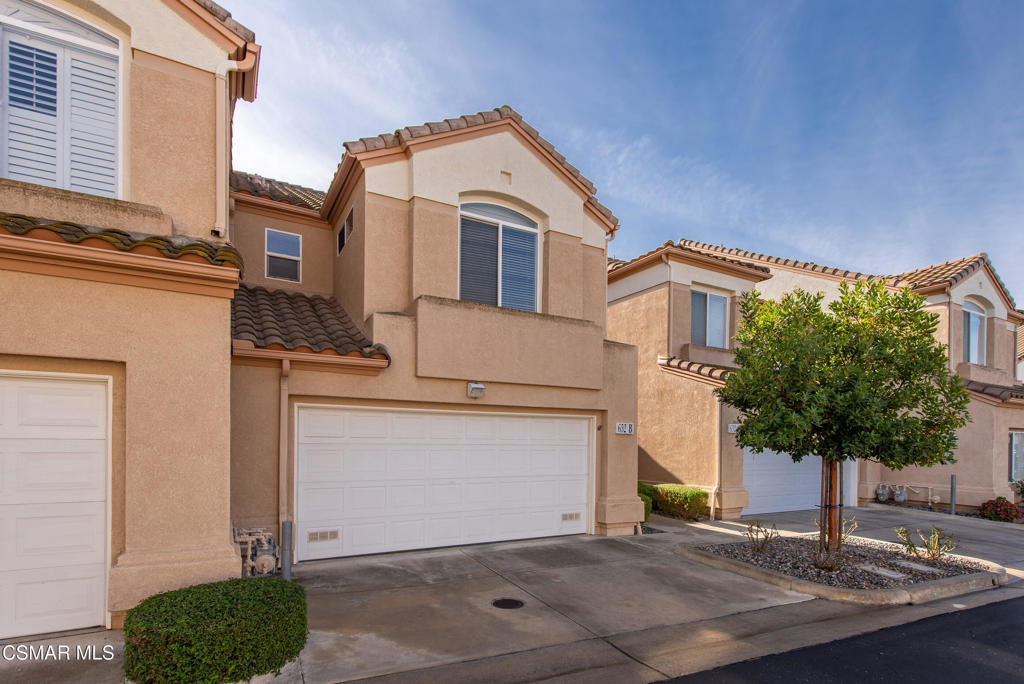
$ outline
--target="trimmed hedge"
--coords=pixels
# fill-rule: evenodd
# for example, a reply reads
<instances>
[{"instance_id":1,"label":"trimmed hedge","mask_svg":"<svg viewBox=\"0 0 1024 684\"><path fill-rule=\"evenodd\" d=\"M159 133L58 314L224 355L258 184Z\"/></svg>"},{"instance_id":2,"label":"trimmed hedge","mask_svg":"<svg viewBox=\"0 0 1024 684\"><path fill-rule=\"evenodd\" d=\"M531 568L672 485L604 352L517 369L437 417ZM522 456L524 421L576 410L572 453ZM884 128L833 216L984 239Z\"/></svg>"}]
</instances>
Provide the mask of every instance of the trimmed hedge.
<instances>
[{"instance_id":1,"label":"trimmed hedge","mask_svg":"<svg viewBox=\"0 0 1024 684\"><path fill-rule=\"evenodd\" d=\"M646 496L652 500L653 508L652 510L657 510L657 503L655 499L655 486L638 482L637 489L638 489L638 493L641 497Z\"/></svg>"},{"instance_id":2,"label":"trimmed hedge","mask_svg":"<svg viewBox=\"0 0 1024 684\"><path fill-rule=\"evenodd\" d=\"M276 671L300 654L307 638L305 589L299 585L272 578L245 578L198 585L151 596L127 612L124 621L124 667L127 678L140 683L173 682L233 682Z\"/></svg>"},{"instance_id":3,"label":"trimmed hedge","mask_svg":"<svg viewBox=\"0 0 1024 684\"><path fill-rule=\"evenodd\" d=\"M654 486L655 498L659 510L672 516L695 520L705 513L708 502L708 492L697 487L677 484L660 484Z\"/></svg>"},{"instance_id":4,"label":"trimmed hedge","mask_svg":"<svg viewBox=\"0 0 1024 684\"><path fill-rule=\"evenodd\" d=\"M647 523L649 520L653 505L653 499L649 496L643 493L640 493L639 496L643 502L645 511L643 523Z\"/></svg>"}]
</instances>

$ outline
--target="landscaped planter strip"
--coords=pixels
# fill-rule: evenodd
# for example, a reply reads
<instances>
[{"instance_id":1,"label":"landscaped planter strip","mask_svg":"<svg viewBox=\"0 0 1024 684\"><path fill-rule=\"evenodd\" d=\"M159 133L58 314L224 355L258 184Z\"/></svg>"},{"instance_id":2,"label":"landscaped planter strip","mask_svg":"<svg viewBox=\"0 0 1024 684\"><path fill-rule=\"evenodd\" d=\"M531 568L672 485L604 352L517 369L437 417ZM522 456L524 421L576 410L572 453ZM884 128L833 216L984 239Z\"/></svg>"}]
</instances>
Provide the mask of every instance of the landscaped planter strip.
<instances>
[{"instance_id":1,"label":"landscaped planter strip","mask_svg":"<svg viewBox=\"0 0 1024 684\"><path fill-rule=\"evenodd\" d=\"M683 545L678 545L675 550L676 555L716 568L729 571L785 589L831 600L870 605L893 605L925 602L958 595L1006 584L1007 576L1003 567L978 559L963 557L959 558L987 566L990 570L918 583L903 587L884 589L849 589L830 586L796 578L774 571L762 568L740 561L720 556Z\"/></svg>"}]
</instances>

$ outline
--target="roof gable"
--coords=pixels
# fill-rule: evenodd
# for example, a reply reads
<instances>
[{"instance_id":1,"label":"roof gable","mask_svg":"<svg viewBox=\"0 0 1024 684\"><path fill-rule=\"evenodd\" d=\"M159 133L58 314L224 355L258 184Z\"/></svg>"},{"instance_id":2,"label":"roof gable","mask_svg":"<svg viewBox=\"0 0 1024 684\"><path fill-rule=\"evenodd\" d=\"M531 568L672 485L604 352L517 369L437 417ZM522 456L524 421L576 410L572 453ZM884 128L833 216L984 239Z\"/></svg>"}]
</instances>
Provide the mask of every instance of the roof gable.
<instances>
[{"instance_id":1,"label":"roof gable","mask_svg":"<svg viewBox=\"0 0 1024 684\"><path fill-rule=\"evenodd\" d=\"M583 196L585 209L605 226L605 233L614 234L620 223L611 211L595 199L596 186L575 167L515 111L506 104L493 110L398 129L392 132L344 143L345 152L324 202L329 208L339 196L356 160L368 164L379 158L400 154L409 154L416 146L443 144L472 136L510 130L521 138L524 143L556 170Z\"/></svg>"}]
</instances>

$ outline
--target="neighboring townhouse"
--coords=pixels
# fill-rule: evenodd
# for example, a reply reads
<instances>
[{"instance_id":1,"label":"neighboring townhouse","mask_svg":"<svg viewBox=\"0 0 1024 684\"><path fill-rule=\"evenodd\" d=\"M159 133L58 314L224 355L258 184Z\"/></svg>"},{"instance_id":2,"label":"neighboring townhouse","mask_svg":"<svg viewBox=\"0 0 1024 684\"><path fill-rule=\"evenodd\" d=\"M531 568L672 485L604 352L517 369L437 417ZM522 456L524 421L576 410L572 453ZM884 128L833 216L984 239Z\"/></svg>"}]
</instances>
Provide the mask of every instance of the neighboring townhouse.
<instances>
[{"instance_id":1,"label":"neighboring townhouse","mask_svg":"<svg viewBox=\"0 0 1024 684\"><path fill-rule=\"evenodd\" d=\"M971 392L971 423L961 431L956 465L890 471L872 462L844 468L844 500L848 506L874 497L878 484L905 485L911 501L949 502L951 473L958 474L957 503L973 507L997 495L1012 496L1010 481L1021 478L1024 465L1024 386L1014 383L1015 350L1021 345L1016 328L1024 319L984 254L891 276L876 276L681 239L630 261L609 260L609 338L639 346L638 475L643 482L682 482L707 488L716 516L729 517L817 507L820 499L820 459L809 458L794 464L788 455L739 449L730 435L740 419L731 407L720 405L712 390L723 383L733 365L734 336L738 315L735 298L752 289L771 299L797 288L824 294L826 304L837 297L839 282L884 278L892 288L907 286L927 297L927 308L941 316L936 337L950 348L950 371L961 375Z\"/></svg>"},{"instance_id":2,"label":"neighboring townhouse","mask_svg":"<svg viewBox=\"0 0 1024 684\"><path fill-rule=\"evenodd\" d=\"M511 108L502 108L350 142L326 193L240 172L232 174L232 236L247 265L232 310L232 519L239 525L271 527L293 520L298 560L574 533L632 534L644 511L636 493L636 435L616 433L616 423L636 423L636 348L605 341L606 242L617 228L617 220L594 199L594 187Z\"/></svg>"},{"instance_id":3,"label":"neighboring townhouse","mask_svg":"<svg viewBox=\"0 0 1024 684\"><path fill-rule=\"evenodd\" d=\"M239 574L239 554L230 537L230 305L242 260L226 241L231 110L237 98L254 99L259 51L252 34L209 0L46 2L4 0L0 6L3 135L0 150L0 535L0 638L99 625L118 625L123 611L154 592Z\"/></svg>"}]
</instances>

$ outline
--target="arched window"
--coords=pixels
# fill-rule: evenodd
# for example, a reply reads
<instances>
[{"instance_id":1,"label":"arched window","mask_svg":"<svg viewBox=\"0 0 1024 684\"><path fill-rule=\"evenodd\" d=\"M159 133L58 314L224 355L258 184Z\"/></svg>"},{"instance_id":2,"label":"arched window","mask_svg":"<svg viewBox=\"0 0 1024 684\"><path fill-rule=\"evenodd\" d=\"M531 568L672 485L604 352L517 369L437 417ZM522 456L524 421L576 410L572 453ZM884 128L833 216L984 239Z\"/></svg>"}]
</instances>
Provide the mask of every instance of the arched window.
<instances>
[{"instance_id":1,"label":"arched window","mask_svg":"<svg viewBox=\"0 0 1024 684\"><path fill-rule=\"evenodd\" d=\"M973 364L985 365L986 323L986 314L984 308L978 303L966 300L963 304L963 361Z\"/></svg>"},{"instance_id":2,"label":"arched window","mask_svg":"<svg viewBox=\"0 0 1024 684\"><path fill-rule=\"evenodd\" d=\"M3 0L0 4L0 98L2 102L2 132L0 136L0 173L6 178L115 198L118 193L118 103L119 97L118 40L51 9L20 0Z\"/></svg>"},{"instance_id":3,"label":"arched window","mask_svg":"<svg viewBox=\"0 0 1024 684\"><path fill-rule=\"evenodd\" d=\"M471 202L460 206L459 265L459 298L463 300L536 312L538 297L538 250L539 228L536 222L517 212L501 206L487 203Z\"/></svg>"}]
</instances>

